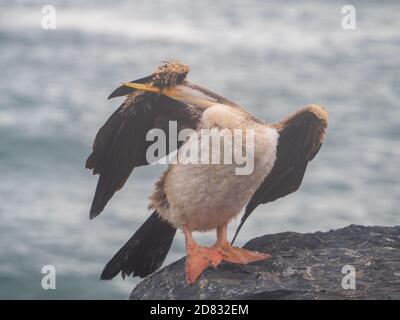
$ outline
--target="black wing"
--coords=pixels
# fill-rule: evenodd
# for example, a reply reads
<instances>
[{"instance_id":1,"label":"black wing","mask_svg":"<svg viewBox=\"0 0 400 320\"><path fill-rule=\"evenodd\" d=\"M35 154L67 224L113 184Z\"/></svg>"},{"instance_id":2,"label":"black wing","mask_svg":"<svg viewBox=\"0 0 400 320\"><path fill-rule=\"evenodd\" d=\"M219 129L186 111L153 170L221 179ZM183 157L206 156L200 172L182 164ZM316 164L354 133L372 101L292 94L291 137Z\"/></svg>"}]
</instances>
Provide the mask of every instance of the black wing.
<instances>
[{"instance_id":1,"label":"black wing","mask_svg":"<svg viewBox=\"0 0 400 320\"><path fill-rule=\"evenodd\" d=\"M324 108L314 105L302 108L293 115L285 119L274 126L278 130L279 134L277 149L277 157L273 168L253 195L246 207L245 212L237 229L232 242L233 243L238 233L246 220L258 205L270 202L294 192L298 189L302 182L303 177L308 164L315 156L318 152L322 144L327 125L328 115Z\"/></svg>"},{"instance_id":2,"label":"black wing","mask_svg":"<svg viewBox=\"0 0 400 320\"><path fill-rule=\"evenodd\" d=\"M140 166L148 164L146 157L146 150L153 141L146 141L146 133L153 128L161 128L168 136L168 120L175 120L178 124L178 130L182 128L195 128L200 118L201 114L191 106L182 103L171 99L163 95L133 90L128 91L130 95L126 100L110 117L97 133L93 146L93 151L86 161L86 168L93 169L93 174L100 174L90 212L91 219L100 213L116 191L122 188L134 168ZM128 93L119 87L110 97ZM139 80L145 82L149 79L144 78ZM167 150L168 154L174 150Z\"/></svg>"}]
</instances>

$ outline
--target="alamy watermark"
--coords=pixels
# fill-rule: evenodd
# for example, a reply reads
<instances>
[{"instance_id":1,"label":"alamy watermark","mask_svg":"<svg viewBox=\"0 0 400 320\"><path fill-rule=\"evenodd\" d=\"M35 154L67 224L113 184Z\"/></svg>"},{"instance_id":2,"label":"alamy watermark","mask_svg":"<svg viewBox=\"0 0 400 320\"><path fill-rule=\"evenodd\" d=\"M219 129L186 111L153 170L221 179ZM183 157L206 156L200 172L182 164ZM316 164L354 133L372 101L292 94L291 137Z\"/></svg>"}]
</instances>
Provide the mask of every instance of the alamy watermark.
<instances>
[{"instance_id":1,"label":"alamy watermark","mask_svg":"<svg viewBox=\"0 0 400 320\"><path fill-rule=\"evenodd\" d=\"M355 290L356 288L356 270L354 266L350 265L346 265L342 267L341 272L342 273L346 275L342 278L341 285L343 289L347 290L352 289L350 290Z\"/></svg>"},{"instance_id":2,"label":"alamy watermark","mask_svg":"<svg viewBox=\"0 0 400 320\"><path fill-rule=\"evenodd\" d=\"M165 131L157 128L147 132L146 141L155 141L146 149L146 160L150 163L193 164L232 164L236 166L235 171L235 175L248 175L252 173L254 169L254 143L255 133L253 128L239 129L217 129L217 128L194 130L188 128L178 131L178 126L176 121L169 121L168 139ZM179 142L184 143L177 153L172 153L168 154L167 150L176 150Z\"/></svg>"},{"instance_id":3,"label":"alamy watermark","mask_svg":"<svg viewBox=\"0 0 400 320\"><path fill-rule=\"evenodd\" d=\"M352 30L356 29L356 10L354 6L352 5L346 5L342 7L341 12L344 16L342 17L341 24L342 28L346 30Z\"/></svg>"},{"instance_id":4,"label":"alamy watermark","mask_svg":"<svg viewBox=\"0 0 400 320\"><path fill-rule=\"evenodd\" d=\"M55 290L56 288L56 270L54 266L52 265L46 265L42 267L41 273L45 275L42 278L41 285L44 290L50 290L48 289Z\"/></svg>"},{"instance_id":5,"label":"alamy watermark","mask_svg":"<svg viewBox=\"0 0 400 320\"><path fill-rule=\"evenodd\" d=\"M52 5L44 5L41 9L42 18L41 21L41 25L43 29L48 30L52 30L56 29L56 10L54 6Z\"/></svg>"}]
</instances>

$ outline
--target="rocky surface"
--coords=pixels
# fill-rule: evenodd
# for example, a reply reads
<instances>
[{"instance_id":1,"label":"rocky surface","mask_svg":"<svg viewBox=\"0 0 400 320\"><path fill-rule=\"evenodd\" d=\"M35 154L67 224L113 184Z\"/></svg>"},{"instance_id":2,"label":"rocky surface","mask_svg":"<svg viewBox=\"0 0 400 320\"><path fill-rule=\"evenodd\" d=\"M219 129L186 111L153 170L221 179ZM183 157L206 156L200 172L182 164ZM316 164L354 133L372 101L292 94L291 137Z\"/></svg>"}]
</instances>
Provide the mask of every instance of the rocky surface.
<instances>
[{"instance_id":1,"label":"rocky surface","mask_svg":"<svg viewBox=\"0 0 400 320\"><path fill-rule=\"evenodd\" d=\"M251 240L244 247L249 249L271 253L272 259L245 265L222 263L217 270L210 268L205 271L194 285L188 286L185 281L184 270L184 259L179 260L149 276L137 285L130 294L129 299L400 299L400 226L392 227L368 227L356 225L351 225L342 229L305 234L287 232L259 237ZM352 285L349 275L343 280L346 274L342 273L342 268L347 265L353 266L355 270L355 289L343 289L342 281L348 286Z\"/></svg>"}]
</instances>

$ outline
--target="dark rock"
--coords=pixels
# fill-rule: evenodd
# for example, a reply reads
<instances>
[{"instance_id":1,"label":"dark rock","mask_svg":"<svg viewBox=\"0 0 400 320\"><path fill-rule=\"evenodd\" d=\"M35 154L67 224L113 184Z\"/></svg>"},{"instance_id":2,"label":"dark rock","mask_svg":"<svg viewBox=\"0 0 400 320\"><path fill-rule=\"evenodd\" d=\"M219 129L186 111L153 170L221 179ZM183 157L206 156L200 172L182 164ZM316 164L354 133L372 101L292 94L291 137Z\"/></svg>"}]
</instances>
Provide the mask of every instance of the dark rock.
<instances>
[{"instance_id":1,"label":"dark rock","mask_svg":"<svg viewBox=\"0 0 400 320\"><path fill-rule=\"evenodd\" d=\"M191 287L186 284L184 270L184 258L149 276L137 285L130 294L130 299L400 299L400 226L392 227L368 227L351 225L342 229L306 234L287 232L255 238L248 242L244 247L250 249L273 254L271 259L246 265L223 263L215 270L209 267ZM344 265L352 265L356 271L356 289L343 289L342 280L345 275L341 272Z\"/></svg>"}]
</instances>

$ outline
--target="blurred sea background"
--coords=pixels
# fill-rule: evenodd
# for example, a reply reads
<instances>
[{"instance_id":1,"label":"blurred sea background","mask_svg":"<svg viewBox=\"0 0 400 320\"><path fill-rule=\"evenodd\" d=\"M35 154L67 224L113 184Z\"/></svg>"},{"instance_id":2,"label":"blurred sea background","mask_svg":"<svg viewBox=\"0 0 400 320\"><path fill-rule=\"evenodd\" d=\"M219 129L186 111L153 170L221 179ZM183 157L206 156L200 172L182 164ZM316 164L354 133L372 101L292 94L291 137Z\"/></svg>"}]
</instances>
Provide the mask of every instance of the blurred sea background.
<instances>
[{"instance_id":1,"label":"blurred sea background","mask_svg":"<svg viewBox=\"0 0 400 320\"><path fill-rule=\"evenodd\" d=\"M267 205L260 206L246 223L238 238L239 245L259 235L288 231L305 232L324 231L352 224L375 225L400 225L400 142L400 3L396 1L351 1L356 10L356 30L344 30L341 25L342 7L347 1L220 1L53 1L0 1L0 298L5 299L104 299L125 299L138 280L117 278L112 281L99 281L99 276L105 264L148 216L147 203L155 181L165 167L159 165L137 169L122 190L116 194L99 217L89 222L88 214L97 179L84 166L97 130L120 103L122 99L106 100L107 95L122 82L148 75L166 58L180 58L191 66L189 79L239 103L261 118L274 123L305 104L314 103L325 105L331 116L326 142L308 170L299 192ZM46 3L56 7L56 30L46 30L41 27L41 9ZM43 265L54 265L57 273L56 290L42 290ZM165 264L184 256L183 235L178 233ZM201 242L212 243L214 232L195 235ZM231 226L231 235L238 223L238 219Z\"/></svg>"}]
</instances>

